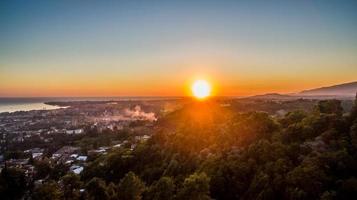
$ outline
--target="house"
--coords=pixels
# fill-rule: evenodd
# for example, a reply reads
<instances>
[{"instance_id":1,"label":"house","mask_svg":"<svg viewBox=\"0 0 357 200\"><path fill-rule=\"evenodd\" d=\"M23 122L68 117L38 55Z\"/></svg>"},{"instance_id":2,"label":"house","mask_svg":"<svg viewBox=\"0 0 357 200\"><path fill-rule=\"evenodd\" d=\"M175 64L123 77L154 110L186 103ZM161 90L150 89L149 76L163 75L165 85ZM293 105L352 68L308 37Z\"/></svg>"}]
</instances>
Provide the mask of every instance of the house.
<instances>
[{"instance_id":1,"label":"house","mask_svg":"<svg viewBox=\"0 0 357 200\"><path fill-rule=\"evenodd\" d=\"M74 159L78 157L78 154L72 154L71 153L70 158L72 158Z\"/></svg>"},{"instance_id":2,"label":"house","mask_svg":"<svg viewBox=\"0 0 357 200\"><path fill-rule=\"evenodd\" d=\"M81 134L85 131L82 129L74 129L70 130L66 130L66 132L65 130L66 134L72 135L70 134Z\"/></svg>"},{"instance_id":3,"label":"house","mask_svg":"<svg viewBox=\"0 0 357 200\"><path fill-rule=\"evenodd\" d=\"M87 156L78 156L77 159L79 161L84 161L84 163L87 159Z\"/></svg>"},{"instance_id":4,"label":"house","mask_svg":"<svg viewBox=\"0 0 357 200\"><path fill-rule=\"evenodd\" d=\"M78 152L79 148L77 147L67 146L65 146L63 147L57 151L52 155L52 159L56 160L59 163L64 163L69 160L72 159L74 159L79 155L75 153Z\"/></svg>"},{"instance_id":5,"label":"house","mask_svg":"<svg viewBox=\"0 0 357 200\"><path fill-rule=\"evenodd\" d=\"M32 158L35 159L41 159L43 154L44 153L32 153Z\"/></svg>"},{"instance_id":6,"label":"house","mask_svg":"<svg viewBox=\"0 0 357 200\"><path fill-rule=\"evenodd\" d=\"M71 171L76 174L80 174L83 170L84 168L81 166L77 165L73 165L70 167L70 171Z\"/></svg>"}]
</instances>

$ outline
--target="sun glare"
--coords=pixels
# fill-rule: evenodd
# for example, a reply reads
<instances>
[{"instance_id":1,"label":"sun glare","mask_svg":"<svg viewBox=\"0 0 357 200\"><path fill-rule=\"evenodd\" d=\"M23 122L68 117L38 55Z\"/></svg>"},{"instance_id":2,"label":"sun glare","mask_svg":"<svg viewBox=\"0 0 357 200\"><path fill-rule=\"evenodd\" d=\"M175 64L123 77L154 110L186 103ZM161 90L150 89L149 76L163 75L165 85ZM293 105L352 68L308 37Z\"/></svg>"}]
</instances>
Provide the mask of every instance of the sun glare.
<instances>
[{"instance_id":1,"label":"sun glare","mask_svg":"<svg viewBox=\"0 0 357 200\"><path fill-rule=\"evenodd\" d=\"M191 88L192 92L195 97L199 99L203 99L209 96L211 92L211 87L209 83L207 81L203 80L196 80L193 84Z\"/></svg>"}]
</instances>

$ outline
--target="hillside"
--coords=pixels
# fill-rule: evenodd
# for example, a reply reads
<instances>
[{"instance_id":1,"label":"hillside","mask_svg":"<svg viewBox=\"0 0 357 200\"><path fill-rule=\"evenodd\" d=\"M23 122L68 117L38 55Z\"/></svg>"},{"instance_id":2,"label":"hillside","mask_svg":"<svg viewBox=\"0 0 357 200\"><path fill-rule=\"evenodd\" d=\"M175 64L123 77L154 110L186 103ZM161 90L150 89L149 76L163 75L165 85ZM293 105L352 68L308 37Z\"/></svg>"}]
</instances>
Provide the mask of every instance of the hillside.
<instances>
[{"instance_id":1,"label":"hillside","mask_svg":"<svg viewBox=\"0 0 357 200\"><path fill-rule=\"evenodd\" d=\"M357 81L355 82L353 82L336 85L318 88L309 90L305 90L297 94L297 95L306 96L353 96L356 94L357 90Z\"/></svg>"},{"instance_id":2,"label":"hillside","mask_svg":"<svg viewBox=\"0 0 357 200\"><path fill-rule=\"evenodd\" d=\"M307 90L302 91L294 94L288 94L270 93L248 97L248 99L279 100L293 100L301 98L308 99L334 99L332 98L341 99L350 99L354 97L356 95L357 91L357 81L353 82L324 87Z\"/></svg>"},{"instance_id":3,"label":"hillside","mask_svg":"<svg viewBox=\"0 0 357 200\"><path fill-rule=\"evenodd\" d=\"M128 193L132 191L124 188L134 188L140 198L147 199L183 200L188 199L198 200L223 199L355 199L357 190L356 167L356 146L355 136L356 118L354 113L350 118L342 118L340 102L335 100L317 102L316 112L294 111L279 119L274 118L263 112L247 112L241 113L235 112L229 107L222 107L214 102L195 103L189 104L159 120L152 138L130 151L124 149L113 151L91 162L80 177L87 185L97 179L102 180L102 188L109 191L113 186L119 189L111 193L119 195L123 193ZM87 186L88 190L94 190Z\"/></svg>"},{"instance_id":4,"label":"hillside","mask_svg":"<svg viewBox=\"0 0 357 200\"><path fill-rule=\"evenodd\" d=\"M266 93L268 94L257 95L249 97L247 98L250 99L260 99L265 100L263 99L276 100L291 100L299 98L291 95L286 94L272 93Z\"/></svg>"}]
</instances>

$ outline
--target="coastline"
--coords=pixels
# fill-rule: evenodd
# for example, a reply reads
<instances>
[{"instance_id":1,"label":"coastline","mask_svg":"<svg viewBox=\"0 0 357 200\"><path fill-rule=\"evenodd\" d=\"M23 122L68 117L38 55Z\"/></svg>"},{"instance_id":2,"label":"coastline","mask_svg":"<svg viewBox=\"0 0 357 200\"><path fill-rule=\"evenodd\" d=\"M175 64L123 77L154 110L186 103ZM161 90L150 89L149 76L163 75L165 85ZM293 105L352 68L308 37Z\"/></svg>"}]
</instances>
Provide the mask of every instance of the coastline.
<instances>
[{"instance_id":1,"label":"coastline","mask_svg":"<svg viewBox=\"0 0 357 200\"><path fill-rule=\"evenodd\" d=\"M41 110L53 110L62 108L66 108L66 107L55 105L46 104L45 102L41 103L28 103L16 104L12 104L0 105L0 113L11 113L23 111L26 112L26 111Z\"/></svg>"}]
</instances>

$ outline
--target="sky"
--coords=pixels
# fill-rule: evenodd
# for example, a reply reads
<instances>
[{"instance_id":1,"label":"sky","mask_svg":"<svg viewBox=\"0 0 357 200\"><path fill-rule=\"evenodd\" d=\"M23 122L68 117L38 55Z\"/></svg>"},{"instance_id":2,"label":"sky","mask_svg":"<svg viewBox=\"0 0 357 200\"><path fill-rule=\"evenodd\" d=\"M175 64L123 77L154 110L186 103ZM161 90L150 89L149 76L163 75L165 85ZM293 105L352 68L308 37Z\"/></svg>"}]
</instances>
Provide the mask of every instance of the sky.
<instances>
[{"instance_id":1,"label":"sky","mask_svg":"<svg viewBox=\"0 0 357 200\"><path fill-rule=\"evenodd\" d=\"M0 3L0 96L24 97L43 96L177 96L188 95L189 87L195 79L206 79L214 86L214 95L225 96L235 96L250 95L274 92L285 93L295 92L306 89L348 82L357 80L357 1L337 0L310 0L288 1L267 0L253 1L244 0L226 1L187 1L131 0L123 1L63 0L59 1L3 0Z\"/></svg>"}]
</instances>

